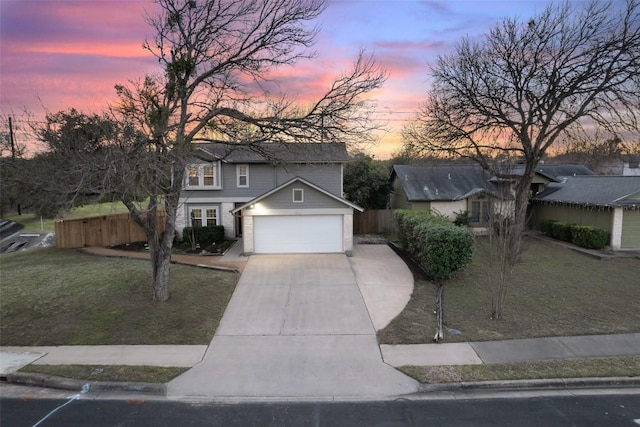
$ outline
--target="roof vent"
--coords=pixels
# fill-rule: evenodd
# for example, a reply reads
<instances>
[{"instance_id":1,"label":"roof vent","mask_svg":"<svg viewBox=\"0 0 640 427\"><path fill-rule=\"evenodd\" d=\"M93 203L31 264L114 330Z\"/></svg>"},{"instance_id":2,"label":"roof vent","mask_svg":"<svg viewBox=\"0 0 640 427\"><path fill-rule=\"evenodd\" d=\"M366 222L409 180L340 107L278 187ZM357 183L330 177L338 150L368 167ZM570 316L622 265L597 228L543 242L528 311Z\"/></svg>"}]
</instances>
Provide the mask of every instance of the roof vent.
<instances>
[{"instance_id":1,"label":"roof vent","mask_svg":"<svg viewBox=\"0 0 640 427\"><path fill-rule=\"evenodd\" d=\"M437 187L435 190L435 194L438 195L439 193Z\"/></svg>"},{"instance_id":2,"label":"roof vent","mask_svg":"<svg viewBox=\"0 0 640 427\"><path fill-rule=\"evenodd\" d=\"M451 180L451 175L449 172L448 177L448 179Z\"/></svg>"},{"instance_id":3,"label":"roof vent","mask_svg":"<svg viewBox=\"0 0 640 427\"><path fill-rule=\"evenodd\" d=\"M428 185L427 187L426 184L423 188L423 190L425 193L429 191Z\"/></svg>"}]
</instances>

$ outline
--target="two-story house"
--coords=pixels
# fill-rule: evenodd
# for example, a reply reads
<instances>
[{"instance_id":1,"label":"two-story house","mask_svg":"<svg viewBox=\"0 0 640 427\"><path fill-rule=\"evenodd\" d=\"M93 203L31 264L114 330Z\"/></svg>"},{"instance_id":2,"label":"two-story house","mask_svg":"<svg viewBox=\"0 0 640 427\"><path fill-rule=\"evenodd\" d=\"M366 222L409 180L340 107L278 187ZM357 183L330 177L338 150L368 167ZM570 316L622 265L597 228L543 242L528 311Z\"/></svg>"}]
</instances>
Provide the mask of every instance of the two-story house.
<instances>
[{"instance_id":1,"label":"two-story house","mask_svg":"<svg viewBox=\"0 0 640 427\"><path fill-rule=\"evenodd\" d=\"M245 253L351 253L353 242L353 210L363 209L343 198L343 168L348 159L345 143L263 143L249 146L226 144L198 144L194 150L194 160L188 164L176 222L178 235L185 226L223 225L227 238L242 238Z\"/></svg>"}]
</instances>

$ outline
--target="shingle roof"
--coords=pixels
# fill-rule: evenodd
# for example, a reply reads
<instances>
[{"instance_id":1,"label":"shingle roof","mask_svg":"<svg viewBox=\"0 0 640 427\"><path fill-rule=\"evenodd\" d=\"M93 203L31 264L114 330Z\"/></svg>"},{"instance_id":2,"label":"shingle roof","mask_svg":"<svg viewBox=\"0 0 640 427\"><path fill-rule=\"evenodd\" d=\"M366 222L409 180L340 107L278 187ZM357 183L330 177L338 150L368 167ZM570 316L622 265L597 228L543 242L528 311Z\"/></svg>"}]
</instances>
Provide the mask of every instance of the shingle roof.
<instances>
[{"instance_id":1,"label":"shingle roof","mask_svg":"<svg viewBox=\"0 0 640 427\"><path fill-rule=\"evenodd\" d=\"M194 144L194 155L206 161L219 160L231 163L346 163L349 159L345 143L278 143L261 143L249 145L215 143L201 144Z\"/></svg>"},{"instance_id":2,"label":"shingle roof","mask_svg":"<svg viewBox=\"0 0 640 427\"><path fill-rule=\"evenodd\" d=\"M640 176L605 176L594 175L590 176L575 176L567 177L561 182L548 184L544 191L532 198L533 201L544 203L554 203L575 205L613 207L618 206L640 209Z\"/></svg>"},{"instance_id":3,"label":"shingle roof","mask_svg":"<svg viewBox=\"0 0 640 427\"><path fill-rule=\"evenodd\" d=\"M503 190L501 186L490 181L491 175L479 165L394 165L393 172L398 178L409 201L431 201L462 200L475 194L485 192L499 198Z\"/></svg>"},{"instance_id":4,"label":"shingle roof","mask_svg":"<svg viewBox=\"0 0 640 427\"><path fill-rule=\"evenodd\" d=\"M585 166L578 164L539 164L536 170L536 172L552 180L557 180L561 177L584 175L594 175L595 173ZM522 176L525 169L525 165L515 165L510 168L511 175Z\"/></svg>"}]
</instances>

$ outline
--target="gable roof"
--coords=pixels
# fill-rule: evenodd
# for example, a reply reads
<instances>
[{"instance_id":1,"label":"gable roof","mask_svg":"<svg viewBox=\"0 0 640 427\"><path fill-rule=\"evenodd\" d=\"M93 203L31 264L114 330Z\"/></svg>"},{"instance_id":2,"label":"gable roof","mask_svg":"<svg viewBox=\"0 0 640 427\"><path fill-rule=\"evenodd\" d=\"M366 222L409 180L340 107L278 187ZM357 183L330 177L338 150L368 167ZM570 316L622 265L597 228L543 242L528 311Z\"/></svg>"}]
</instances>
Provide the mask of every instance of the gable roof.
<instances>
[{"instance_id":1,"label":"gable roof","mask_svg":"<svg viewBox=\"0 0 640 427\"><path fill-rule=\"evenodd\" d=\"M536 168L536 173L541 175L552 181L559 181L561 177L589 175L594 175L595 173L585 166L580 164L539 164ZM525 169L525 165L521 164L519 164L508 167L508 174L514 176L523 176Z\"/></svg>"},{"instance_id":2,"label":"gable roof","mask_svg":"<svg viewBox=\"0 0 640 427\"><path fill-rule=\"evenodd\" d=\"M623 207L633 209L640 209L640 176L610 176L592 175L590 176L573 176L564 178L562 182L549 184L544 190L531 199L536 202L554 204L563 204L587 206L616 207Z\"/></svg>"},{"instance_id":3,"label":"gable roof","mask_svg":"<svg viewBox=\"0 0 640 427\"><path fill-rule=\"evenodd\" d=\"M362 212L365 209L357 205L335 195L323 189L300 177L295 177L290 180L268 191L246 203L230 211L233 215L234 214L244 209L253 204L257 203L275 193L297 182L300 182L320 192L326 196L342 203L347 206Z\"/></svg>"},{"instance_id":4,"label":"gable roof","mask_svg":"<svg viewBox=\"0 0 640 427\"><path fill-rule=\"evenodd\" d=\"M451 201L462 200L479 193L485 193L502 199L503 187L496 183L490 181L491 175L479 165L394 165L391 179L396 175L401 184L408 201Z\"/></svg>"},{"instance_id":5,"label":"gable roof","mask_svg":"<svg viewBox=\"0 0 640 427\"><path fill-rule=\"evenodd\" d=\"M194 156L206 161L214 161L218 160L230 163L347 163L349 159L345 143L295 143L276 142L272 143L257 143L249 145L217 143L194 144Z\"/></svg>"}]
</instances>

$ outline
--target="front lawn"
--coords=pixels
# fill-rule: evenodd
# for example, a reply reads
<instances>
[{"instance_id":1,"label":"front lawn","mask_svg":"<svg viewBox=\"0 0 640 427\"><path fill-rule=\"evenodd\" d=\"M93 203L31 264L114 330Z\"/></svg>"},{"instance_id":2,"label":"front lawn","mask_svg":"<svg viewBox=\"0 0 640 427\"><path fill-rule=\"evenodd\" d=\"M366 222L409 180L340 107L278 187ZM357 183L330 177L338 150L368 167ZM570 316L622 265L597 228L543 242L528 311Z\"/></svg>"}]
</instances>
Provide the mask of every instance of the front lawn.
<instances>
[{"instance_id":1,"label":"front lawn","mask_svg":"<svg viewBox=\"0 0 640 427\"><path fill-rule=\"evenodd\" d=\"M557 336L640 332L640 261L636 258L622 258L599 260L537 239L525 239L526 248L521 261L516 267L508 292L504 320L490 320L492 286L487 276L483 237L479 238L473 263L444 284L444 342L478 341ZM438 325L434 314L436 285L428 281L417 281L411 300L403 312L378 334L379 342L385 344L432 343Z\"/></svg>"},{"instance_id":2,"label":"front lawn","mask_svg":"<svg viewBox=\"0 0 640 427\"><path fill-rule=\"evenodd\" d=\"M0 255L1 278L0 283L0 346L11 346L145 344L209 344L238 280L238 274L181 265L171 265L170 296L169 302L155 303L151 301L151 274L149 261L95 256L76 250L63 250L48 248Z\"/></svg>"}]
</instances>

